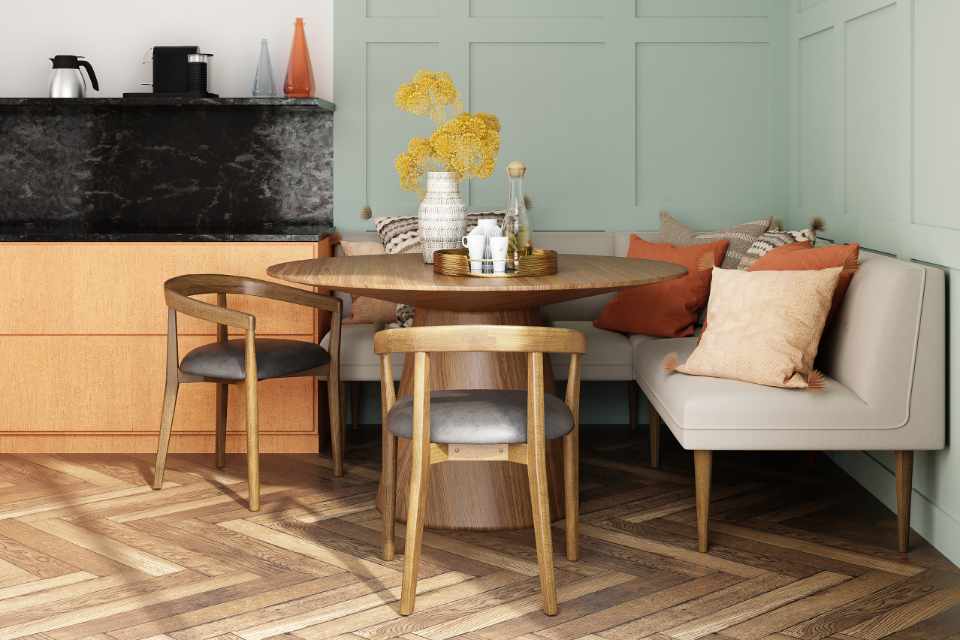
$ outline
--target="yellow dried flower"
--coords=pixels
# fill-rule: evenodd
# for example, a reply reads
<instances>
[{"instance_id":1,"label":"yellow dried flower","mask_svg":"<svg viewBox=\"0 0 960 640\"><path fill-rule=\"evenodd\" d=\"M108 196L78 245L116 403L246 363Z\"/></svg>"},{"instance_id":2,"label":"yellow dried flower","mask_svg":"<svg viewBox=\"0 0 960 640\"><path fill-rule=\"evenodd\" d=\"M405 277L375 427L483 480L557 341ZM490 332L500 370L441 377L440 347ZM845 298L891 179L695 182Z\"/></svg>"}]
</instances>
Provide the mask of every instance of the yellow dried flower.
<instances>
[{"instance_id":1,"label":"yellow dried flower","mask_svg":"<svg viewBox=\"0 0 960 640\"><path fill-rule=\"evenodd\" d=\"M432 72L420 69L415 75L411 82L401 85L395 95L395 105L402 110L417 115L428 116L438 124L442 123L447 117L447 108L452 107L455 113L462 111L462 104L459 98L459 94L449 74L445 72Z\"/></svg>"},{"instance_id":2,"label":"yellow dried flower","mask_svg":"<svg viewBox=\"0 0 960 640\"><path fill-rule=\"evenodd\" d=\"M494 116L487 114L478 114L462 113L438 128L431 136L430 141L435 157L444 165L447 170L456 173L459 179L470 178L488 178L493 172L500 145L499 122Z\"/></svg>"},{"instance_id":3,"label":"yellow dried flower","mask_svg":"<svg viewBox=\"0 0 960 640\"><path fill-rule=\"evenodd\" d=\"M401 187L406 190L415 191L420 191L419 183L425 172L429 170L432 163L433 150L429 140L425 138L419 138L415 137L410 140L407 151L398 155L395 160L395 168L400 177Z\"/></svg>"}]
</instances>

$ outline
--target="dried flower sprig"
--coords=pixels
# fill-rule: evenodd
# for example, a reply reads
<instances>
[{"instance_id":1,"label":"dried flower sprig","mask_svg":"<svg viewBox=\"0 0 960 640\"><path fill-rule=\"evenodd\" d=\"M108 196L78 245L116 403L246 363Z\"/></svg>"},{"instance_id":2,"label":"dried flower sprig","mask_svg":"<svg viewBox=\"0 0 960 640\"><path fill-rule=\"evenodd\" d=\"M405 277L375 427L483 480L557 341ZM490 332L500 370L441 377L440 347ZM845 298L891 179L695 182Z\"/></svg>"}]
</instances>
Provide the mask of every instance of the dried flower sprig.
<instances>
[{"instance_id":1,"label":"dried flower sprig","mask_svg":"<svg viewBox=\"0 0 960 640\"><path fill-rule=\"evenodd\" d=\"M458 93L448 73L436 73L422 70L417 72L412 81L400 87L395 96L395 106L406 112L431 117L438 126L429 138L412 138L406 150L395 158L395 166L403 189L422 193L421 179L427 171L441 170L455 173L459 181L468 178L487 178L493 173L500 146L500 122L493 114L463 112ZM449 118L448 110L457 114Z\"/></svg>"},{"instance_id":2,"label":"dried flower sprig","mask_svg":"<svg viewBox=\"0 0 960 640\"><path fill-rule=\"evenodd\" d=\"M420 69L415 75L411 82L401 85L396 92L394 97L395 105L400 109L415 115L428 116L439 126L449 117L447 111L449 107L456 114L463 110L463 106L456 88L450 75L445 72L432 72Z\"/></svg>"}]
</instances>

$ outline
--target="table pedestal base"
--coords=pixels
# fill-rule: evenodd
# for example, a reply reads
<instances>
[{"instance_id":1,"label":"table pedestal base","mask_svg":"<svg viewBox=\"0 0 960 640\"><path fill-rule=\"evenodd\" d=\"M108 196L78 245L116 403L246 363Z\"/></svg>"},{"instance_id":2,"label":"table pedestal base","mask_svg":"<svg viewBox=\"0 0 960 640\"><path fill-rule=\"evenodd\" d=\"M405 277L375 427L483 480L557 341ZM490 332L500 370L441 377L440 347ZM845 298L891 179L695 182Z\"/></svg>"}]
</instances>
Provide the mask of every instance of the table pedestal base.
<instances>
[{"instance_id":1,"label":"table pedestal base","mask_svg":"<svg viewBox=\"0 0 960 640\"><path fill-rule=\"evenodd\" d=\"M479 461L475 462L445 462L431 466L426 511L425 526L429 528L482 530L526 528L532 527L529 489L526 466L504 462ZM526 358L525 354L449 353L431 355L431 383L433 389L526 389ZM416 326L459 325L542 325L537 309L467 313L416 308ZM561 443L560 439L548 442L548 469L552 517L562 517L563 496ZM410 464L409 441L400 437L398 443L396 511L398 521L405 521ZM408 355L401 380L400 395L410 395L412 391L413 357ZM545 359L545 387L549 394L555 389L549 359ZM382 504L382 482L377 504Z\"/></svg>"}]
</instances>

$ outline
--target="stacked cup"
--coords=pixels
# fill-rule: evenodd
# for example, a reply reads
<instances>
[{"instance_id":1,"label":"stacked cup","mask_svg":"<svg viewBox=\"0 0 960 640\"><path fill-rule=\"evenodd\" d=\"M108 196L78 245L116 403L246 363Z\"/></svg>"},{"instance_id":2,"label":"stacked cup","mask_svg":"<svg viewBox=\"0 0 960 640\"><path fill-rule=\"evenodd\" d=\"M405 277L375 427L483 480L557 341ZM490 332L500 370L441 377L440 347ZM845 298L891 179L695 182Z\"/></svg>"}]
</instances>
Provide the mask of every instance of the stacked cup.
<instances>
[{"instance_id":1,"label":"stacked cup","mask_svg":"<svg viewBox=\"0 0 960 640\"><path fill-rule=\"evenodd\" d=\"M468 250L471 273L487 273L502 274L506 272L506 262L508 241L497 224L495 219L480 219L477 226L467 235L462 238L462 245ZM486 266L483 259L487 260Z\"/></svg>"}]
</instances>

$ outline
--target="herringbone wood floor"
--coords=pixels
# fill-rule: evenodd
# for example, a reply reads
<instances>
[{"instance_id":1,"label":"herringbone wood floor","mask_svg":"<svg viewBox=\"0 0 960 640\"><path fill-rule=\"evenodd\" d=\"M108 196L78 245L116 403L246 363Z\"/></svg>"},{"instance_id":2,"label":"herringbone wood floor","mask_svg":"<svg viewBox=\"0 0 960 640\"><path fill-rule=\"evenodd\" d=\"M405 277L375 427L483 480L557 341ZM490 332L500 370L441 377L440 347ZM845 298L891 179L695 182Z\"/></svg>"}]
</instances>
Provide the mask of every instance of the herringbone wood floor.
<instances>
[{"instance_id":1,"label":"herringbone wood floor","mask_svg":"<svg viewBox=\"0 0 960 640\"><path fill-rule=\"evenodd\" d=\"M212 469L212 456L172 455L163 492L148 489L153 464L148 456L0 455L0 638L131 640L145 638L232 638L467 639L770 640L943 640L960 638L960 572L917 537L908 559L894 552L894 517L822 458L805 455L717 455L710 555L697 554L688 453L667 447L664 472L649 470L643 438L618 428L587 428L584 433L582 561L571 563L562 558L562 527L555 530L561 611L555 619L541 615L532 532L470 533L427 532L416 614L404 619L396 613L402 557L387 564L378 558L380 524L373 503L378 473L376 431L352 432L347 478L334 480L326 458L306 455L263 456L264 501L259 515L246 511L243 458L235 455L223 473Z\"/></svg>"}]
</instances>

